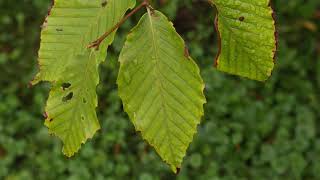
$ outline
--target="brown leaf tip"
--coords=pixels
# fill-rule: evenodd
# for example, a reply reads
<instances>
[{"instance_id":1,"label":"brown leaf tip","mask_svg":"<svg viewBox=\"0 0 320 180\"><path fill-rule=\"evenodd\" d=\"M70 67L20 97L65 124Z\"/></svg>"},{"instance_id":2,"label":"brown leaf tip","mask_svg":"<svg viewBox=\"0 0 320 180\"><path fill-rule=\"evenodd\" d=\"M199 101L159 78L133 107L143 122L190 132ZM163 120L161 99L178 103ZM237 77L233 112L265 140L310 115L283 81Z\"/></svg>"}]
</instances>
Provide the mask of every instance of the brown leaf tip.
<instances>
[{"instance_id":1,"label":"brown leaf tip","mask_svg":"<svg viewBox=\"0 0 320 180\"><path fill-rule=\"evenodd\" d=\"M181 168L176 168L176 174L177 176L180 172Z\"/></svg>"}]
</instances>

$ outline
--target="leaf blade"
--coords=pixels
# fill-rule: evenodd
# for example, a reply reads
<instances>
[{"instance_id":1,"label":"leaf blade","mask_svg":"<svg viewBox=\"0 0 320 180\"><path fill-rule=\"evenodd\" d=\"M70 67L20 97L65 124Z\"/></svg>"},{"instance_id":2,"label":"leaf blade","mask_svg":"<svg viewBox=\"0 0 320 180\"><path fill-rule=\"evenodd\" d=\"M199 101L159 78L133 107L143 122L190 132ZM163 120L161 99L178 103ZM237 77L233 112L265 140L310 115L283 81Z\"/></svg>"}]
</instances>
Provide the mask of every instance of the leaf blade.
<instances>
[{"instance_id":1,"label":"leaf blade","mask_svg":"<svg viewBox=\"0 0 320 180\"><path fill-rule=\"evenodd\" d=\"M180 167L184 156L188 147L191 142L201 118L203 115L203 104L206 102L203 94L204 85L198 67L191 58L185 54L185 45L183 40L176 32L172 24L164 15L157 11L149 11L141 19L138 24L127 38L126 44L121 52L119 59L120 63L120 69L117 82L119 87L119 94L123 102L125 111L127 112L137 131L141 132L144 139L148 141L156 150L161 157L169 164L175 173Z\"/></svg>"},{"instance_id":2,"label":"leaf blade","mask_svg":"<svg viewBox=\"0 0 320 180\"><path fill-rule=\"evenodd\" d=\"M218 70L232 74L241 76L260 81L266 81L271 75L274 65L275 54L277 49L277 40L274 13L270 5L269 0L254 0L256 1L240 0L234 1L228 0L226 1L218 0L209 1L217 7L218 13L215 23L217 31L219 35L219 51L217 55L215 65Z\"/></svg>"},{"instance_id":3,"label":"leaf blade","mask_svg":"<svg viewBox=\"0 0 320 180\"><path fill-rule=\"evenodd\" d=\"M46 108L46 116L45 124L48 128L49 132L59 137L64 142L63 152L66 156L70 157L80 149L81 145L86 142L88 138L92 138L96 131L100 128L95 109L98 103L95 90L99 82L98 66L106 58L106 50L113 40L115 32L108 37L101 45L98 51L87 49L87 45L96 39L106 31L112 28L122 17L128 9L132 8L135 4L135 0L125 0L121 1L113 0L109 0L106 5L100 0L72 0L68 1L62 0L57 0L45 22L41 34L41 43L39 51L39 63L40 71L31 83L35 84L41 81L49 81L52 85Z\"/></svg>"}]
</instances>

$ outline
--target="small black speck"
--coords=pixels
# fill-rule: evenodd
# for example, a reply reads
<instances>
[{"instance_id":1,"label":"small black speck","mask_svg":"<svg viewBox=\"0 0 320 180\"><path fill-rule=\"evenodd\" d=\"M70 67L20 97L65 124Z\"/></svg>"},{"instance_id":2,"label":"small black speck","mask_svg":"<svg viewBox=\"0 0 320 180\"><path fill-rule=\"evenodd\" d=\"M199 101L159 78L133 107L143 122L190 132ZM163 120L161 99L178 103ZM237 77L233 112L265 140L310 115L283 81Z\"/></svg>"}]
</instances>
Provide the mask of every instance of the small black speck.
<instances>
[{"instance_id":1,"label":"small black speck","mask_svg":"<svg viewBox=\"0 0 320 180\"><path fill-rule=\"evenodd\" d=\"M61 32L64 30L62 29L58 29L57 27L56 31Z\"/></svg>"},{"instance_id":2,"label":"small black speck","mask_svg":"<svg viewBox=\"0 0 320 180\"><path fill-rule=\"evenodd\" d=\"M71 92L66 96L61 99L63 100L61 101L66 102L72 99L73 97L73 92Z\"/></svg>"},{"instance_id":3,"label":"small black speck","mask_svg":"<svg viewBox=\"0 0 320 180\"><path fill-rule=\"evenodd\" d=\"M240 16L242 17L239 17L239 21L244 21L245 17L244 16Z\"/></svg>"},{"instance_id":4,"label":"small black speck","mask_svg":"<svg viewBox=\"0 0 320 180\"><path fill-rule=\"evenodd\" d=\"M69 89L68 88L72 85L70 83L63 83L61 86L63 90Z\"/></svg>"},{"instance_id":5,"label":"small black speck","mask_svg":"<svg viewBox=\"0 0 320 180\"><path fill-rule=\"evenodd\" d=\"M104 8L107 4L107 1L105 0L101 3L102 8L103 6Z\"/></svg>"}]
</instances>

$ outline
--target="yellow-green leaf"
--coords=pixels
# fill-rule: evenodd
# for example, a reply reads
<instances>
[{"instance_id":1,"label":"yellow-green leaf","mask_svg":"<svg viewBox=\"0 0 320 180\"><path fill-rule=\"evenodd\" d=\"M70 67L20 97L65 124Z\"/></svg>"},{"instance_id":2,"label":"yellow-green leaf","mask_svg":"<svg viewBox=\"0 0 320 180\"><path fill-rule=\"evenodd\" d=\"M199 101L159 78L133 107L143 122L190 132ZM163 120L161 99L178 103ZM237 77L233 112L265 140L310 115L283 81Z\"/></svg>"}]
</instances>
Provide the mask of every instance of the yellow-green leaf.
<instances>
[{"instance_id":1,"label":"yellow-green leaf","mask_svg":"<svg viewBox=\"0 0 320 180\"><path fill-rule=\"evenodd\" d=\"M52 86L46 108L46 119L45 124L49 129L49 131L59 137L64 142L63 151L66 156L72 156L88 138L91 138L100 127L98 121L95 110L97 103L96 87L99 81L98 68L99 64L105 59L107 47L112 43L115 33L109 36L101 45L99 50L91 50L87 48L88 44L95 40L105 32L113 27L123 16L127 10L135 6L135 0L55 0L55 3L43 26L41 34L41 43L39 53L39 65L40 71L36 76L32 83L35 84L41 81L50 81Z\"/></svg>"},{"instance_id":2,"label":"yellow-green leaf","mask_svg":"<svg viewBox=\"0 0 320 180\"><path fill-rule=\"evenodd\" d=\"M179 35L175 30L172 24L164 15L157 11L152 11L148 9L148 13L143 16L138 24L129 35L119 58L120 64L120 70L117 82L119 87L119 94L123 102L125 111L127 112L137 131L140 131L144 139L154 147L163 160L167 162L175 173L180 167L188 147L192 140L203 113L203 106L205 99L203 92L204 88L204 84L199 73L199 69L187 52L183 39Z\"/></svg>"},{"instance_id":3,"label":"yellow-green leaf","mask_svg":"<svg viewBox=\"0 0 320 180\"><path fill-rule=\"evenodd\" d=\"M270 0L209 0L217 7L218 13L215 24L220 37L220 43L219 41L220 49L216 61L216 65L219 70L229 73L260 81L264 81L268 79L271 74L274 67L274 61L277 44L275 22L273 15L274 12L270 6Z\"/></svg>"}]
</instances>

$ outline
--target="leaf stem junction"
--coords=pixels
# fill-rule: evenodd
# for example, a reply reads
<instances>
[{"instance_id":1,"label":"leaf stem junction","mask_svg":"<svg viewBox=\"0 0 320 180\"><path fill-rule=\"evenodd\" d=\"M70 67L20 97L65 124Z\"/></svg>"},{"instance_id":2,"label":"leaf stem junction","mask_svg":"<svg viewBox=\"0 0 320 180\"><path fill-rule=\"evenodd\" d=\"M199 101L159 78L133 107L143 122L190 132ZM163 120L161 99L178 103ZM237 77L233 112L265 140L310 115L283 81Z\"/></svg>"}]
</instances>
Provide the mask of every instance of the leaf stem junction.
<instances>
[{"instance_id":1,"label":"leaf stem junction","mask_svg":"<svg viewBox=\"0 0 320 180\"><path fill-rule=\"evenodd\" d=\"M136 13L144 7L146 7L150 6L149 0L143 0L140 4L139 6L138 6L134 9L128 14L124 17L112 28L108 31L106 32L96 40L91 43L86 47L88 48L96 48L94 49L98 50L101 43L112 33L116 30L127 21L130 17Z\"/></svg>"}]
</instances>

